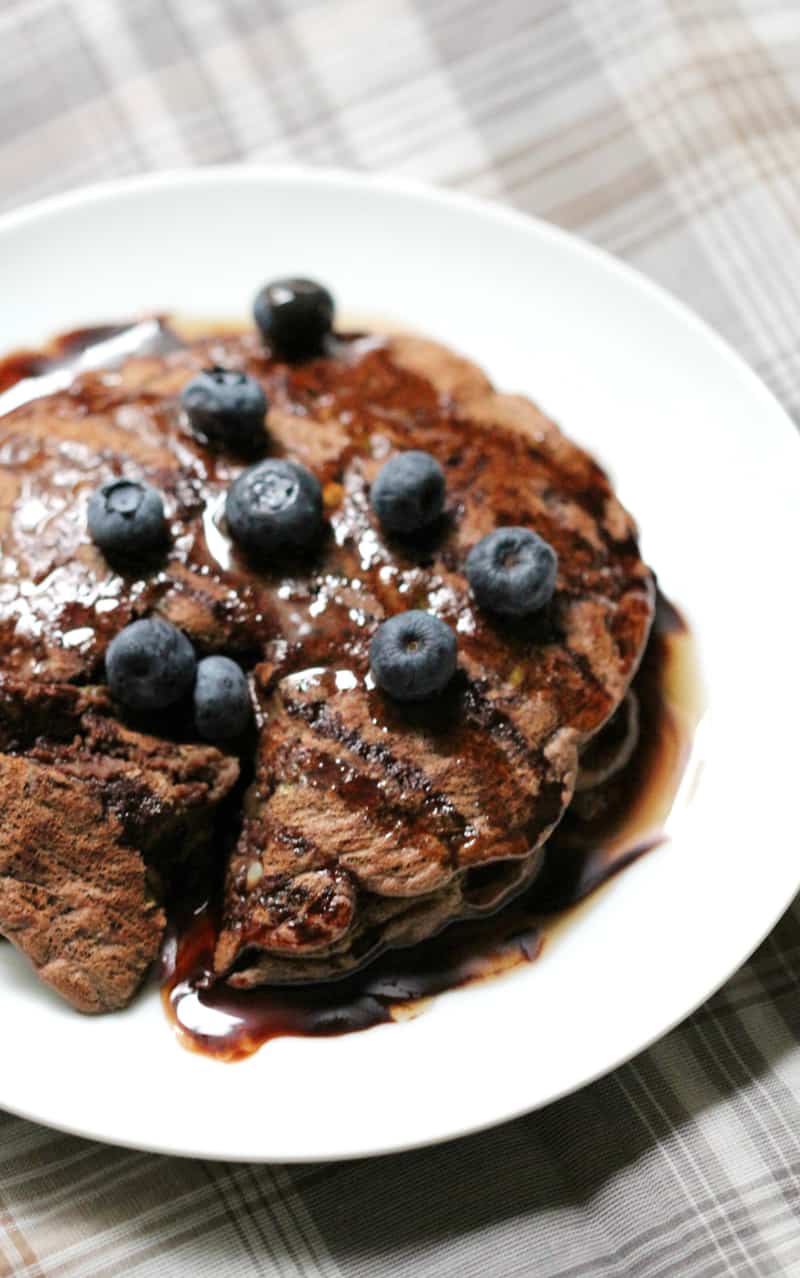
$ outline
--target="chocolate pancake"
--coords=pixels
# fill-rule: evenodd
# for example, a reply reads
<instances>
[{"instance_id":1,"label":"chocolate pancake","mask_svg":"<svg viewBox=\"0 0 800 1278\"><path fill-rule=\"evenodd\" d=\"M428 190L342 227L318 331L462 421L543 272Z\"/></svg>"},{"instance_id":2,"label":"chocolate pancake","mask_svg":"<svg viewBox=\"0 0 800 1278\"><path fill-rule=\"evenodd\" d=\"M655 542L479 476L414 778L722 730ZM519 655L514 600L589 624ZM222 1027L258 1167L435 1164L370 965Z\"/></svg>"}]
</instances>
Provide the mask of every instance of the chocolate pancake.
<instances>
[{"instance_id":1,"label":"chocolate pancake","mask_svg":"<svg viewBox=\"0 0 800 1278\"><path fill-rule=\"evenodd\" d=\"M32 960L40 976L82 1012L103 1012L123 1007L133 996L161 945L165 919L159 902L181 859L205 854L211 815L238 777L238 763L210 746L167 742L126 728L113 717L106 689L9 681L0 685L0 931Z\"/></svg>"},{"instance_id":2,"label":"chocolate pancake","mask_svg":"<svg viewBox=\"0 0 800 1278\"><path fill-rule=\"evenodd\" d=\"M604 472L526 399L496 393L480 370L433 343L413 337L332 339L322 357L292 366L272 357L256 335L218 335L127 362L114 372L82 375L63 392L29 403L0 419L0 662L5 680L24 690L42 686L57 701L74 685L85 695L101 681L104 651L115 634L137 616L161 614L189 634L199 654L228 653L251 670L259 710L254 780L244 799L239 839L228 869L217 957L218 973L236 984L317 979L348 971L382 946L415 942L467 911L490 908L535 872L540 848L572 797L581 752L623 700L645 644L653 612L653 581L639 554L633 522L615 498ZM193 436L176 399L189 375L211 364L244 369L260 379L268 397L269 452L302 461L321 479L326 515L325 538L306 560L254 566L231 544L222 515L224 496L243 461L207 449ZM533 619L507 622L480 612L463 573L467 552L485 533L502 524L525 525L538 531L559 553L559 573L553 602ZM446 690L425 704L400 706L374 688L367 649L376 627L386 616L411 607L431 610L452 626L458 637L458 672ZM113 570L86 535L86 500L99 483L117 474L146 479L162 491L173 536L162 562L128 577ZM429 450L446 470L447 504L442 520L422 539L400 541L383 535L369 504L369 486L391 453L408 447ZM45 724L25 767L52 767L93 794L91 726L84 726L68 766ZM187 724L146 725L164 760L189 738ZM103 708L104 731L132 732L118 706ZM0 931L9 932L0 887Z\"/></svg>"}]
</instances>

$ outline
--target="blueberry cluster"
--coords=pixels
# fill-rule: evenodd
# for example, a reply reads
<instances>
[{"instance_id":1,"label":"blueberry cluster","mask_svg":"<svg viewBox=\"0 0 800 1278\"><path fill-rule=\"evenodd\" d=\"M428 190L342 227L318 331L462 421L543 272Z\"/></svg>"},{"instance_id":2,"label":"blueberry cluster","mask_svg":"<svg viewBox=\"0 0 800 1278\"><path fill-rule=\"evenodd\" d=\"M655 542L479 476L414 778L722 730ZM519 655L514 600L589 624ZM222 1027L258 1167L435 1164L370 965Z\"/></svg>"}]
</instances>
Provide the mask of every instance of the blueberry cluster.
<instances>
[{"instance_id":1,"label":"blueberry cluster","mask_svg":"<svg viewBox=\"0 0 800 1278\"><path fill-rule=\"evenodd\" d=\"M198 663L189 639L167 621L151 617L130 624L111 642L105 660L112 694L133 710L150 711L175 704L193 692L196 731L209 740L238 737L248 724L251 710L247 681L238 664L223 656L210 656ZM224 505L229 534L243 551L260 561L309 551L321 534L323 503L319 479L305 467L287 459L267 458L247 467L229 487ZM531 529L513 526L496 528L471 548L464 569L478 606L501 617L520 618L544 608L554 592L558 564L554 548ZM442 691L453 676L457 661L456 637L452 628L430 612L411 610L390 617L377 628L370 649L370 667L377 685L398 701L419 701ZM181 391L181 407L190 428L206 446L252 456L266 447L268 400L259 381L244 371L213 366L197 373ZM440 463L426 451L410 450L393 455L381 468L371 487L370 499L377 521L388 536L401 539L435 534L445 512L446 478ZM255 297L254 319L273 356L292 363L322 354L332 330L334 303L328 290L309 279L289 278L269 282ZM88 501L88 525L93 540L110 559L130 563L168 544L163 498L149 483L118 477L99 488Z\"/></svg>"},{"instance_id":2,"label":"blueberry cluster","mask_svg":"<svg viewBox=\"0 0 800 1278\"><path fill-rule=\"evenodd\" d=\"M481 539L467 555L465 570L475 598L484 610L506 617L522 617L538 611L548 603L554 591L557 568L557 554L547 542L528 528L501 526ZM453 630L433 614L413 609L393 616L378 627L370 648L370 666L377 685L398 701L422 700L444 689L456 667L456 642ZM383 466L371 488L372 506L385 532L399 536L425 533L443 515L445 497L445 476L438 462L426 452L412 450L395 455Z\"/></svg>"},{"instance_id":3,"label":"blueberry cluster","mask_svg":"<svg viewBox=\"0 0 800 1278\"><path fill-rule=\"evenodd\" d=\"M149 712L171 707L192 693L195 726L200 736L210 740L222 740L238 737L247 727L252 714L247 680L239 665L225 656L214 655L197 662L192 644L183 632L163 618L151 617L133 622L117 634L108 647L105 660L107 680L113 696L131 710Z\"/></svg>"},{"instance_id":4,"label":"blueberry cluster","mask_svg":"<svg viewBox=\"0 0 800 1278\"><path fill-rule=\"evenodd\" d=\"M534 531L520 527L501 527L483 537L469 552L464 569L479 606L499 616L520 617L535 613L548 603L554 591L558 559L552 547ZM399 701L421 700L445 688L457 665L455 633L437 617L423 611L412 610L394 616L379 626L371 645L370 664L377 685ZM386 533L402 537L427 533L443 515L446 494L445 475L440 465L430 454L413 449L393 456L380 470L371 488L372 508Z\"/></svg>"}]
</instances>

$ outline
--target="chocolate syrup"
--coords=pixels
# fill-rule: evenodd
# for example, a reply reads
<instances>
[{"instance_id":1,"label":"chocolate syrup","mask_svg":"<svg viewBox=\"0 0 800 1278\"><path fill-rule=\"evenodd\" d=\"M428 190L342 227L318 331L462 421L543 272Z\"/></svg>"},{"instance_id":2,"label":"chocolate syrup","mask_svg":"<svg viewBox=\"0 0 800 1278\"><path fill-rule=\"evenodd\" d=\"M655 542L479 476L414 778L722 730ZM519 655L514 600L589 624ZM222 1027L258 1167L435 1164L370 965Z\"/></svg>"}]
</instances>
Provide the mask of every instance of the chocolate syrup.
<instances>
[{"instance_id":1,"label":"chocolate syrup","mask_svg":"<svg viewBox=\"0 0 800 1278\"><path fill-rule=\"evenodd\" d=\"M265 355L255 335L212 334L186 349L170 328L153 320L140 354L156 357L155 381L126 382L127 370L100 375L98 353L134 330L119 326L68 333L43 352L20 352L0 362L0 391L17 383L35 401L49 372L78 369L38 421L36 412L10 420L2 459L21 486L0 592L0 654L17 676L83 683L98 679L106 643L134 615L171 605L181 626L190 607L194 629L247 665L255 633L266 679L272 666L280 673L328 664L333 649L356 681L364 679L370 619L403 606L428 607L458 629L460 650L487 679L502 676L522 701L534 691L553 700L555 718L590 736L613 702L578 650L563 642L567 613L549 612L532 626L490 623L473 606L463 583L461 531L468 517L480 521L481 501L500 494L494 515L507 522L541 522L563 565L565 601L583 599L587 582L604 597L628 601L614 613L614 644L631 664L639 649L650 602L634 538L608 516L611 492L602 469L575 449L566 465L537 442L545 420L529 423L530 433L493 431L460 416L424 377L395 364L384 341L355 336L335 339L326 359L291 368ZM322 984L237 991L210 974L222 899L218 884L175 917L164 953L163 1000L183 1045L222 1059L239 1060L278 1035L334 1035L413 1015L428 996L502 972L538 956L556 917L658 841L687 755L692 732L670 682L691 646L680 616L661 599L652 636L634 684L638 701L637 745L624 767L604 782L581 789L548 845L543 868L530 888L491 917L455 923L419 946L382 953L358 973ZM206 449L185 429L175 399L191 368L218 362L246 368L264 380L274 410L272 445L311 463L322 481L330 534L316 563L274 577L241 559L214 513L239 465ZM168 561L158 574L135 579L116 576L97 557L75 512L81 497L107 476L108 460L120 446L165 493L175 540ZM447 460L450 505L434 545L391 545L375 535L367 505L369 477L389 448L430 447ZM492 731L498 726L461 713L477 683L464 677L436 707L394 711L375 695L375 720L420 716L410 726L443 733L486 786L481 802L510 836L506 797L516 790ZM625 703L586 750L586 774L599 774L632 729ZM513 854L522 853L561 810L555 785L552 810L538 804L539 828L515 827ZM493 869L486 863L467 873L479 889ZM333 778L341 801L358 797ZM427 721L444 708L452 711L446 723Z\"/></svg>"},{"instance_id":2,"label":"chocolate syrup","mask_svg":"<svg viewBox=\"0 0 800 1278\"><path fill-rule=\"evenodd\" d=\"M665 841L665 823L689 757L699 703L696 691L692 639L683 617L661 594L652 633L633 687L638 705L638 739L626 766L599 785L579 793L546 847L542 869L530 888L490 917L453 923L438 935L411 948L386 951L362 970L344 979L303 986L235 990L212 976L218 900L205 899L181 920L174 920L163 954L162 1001L181 1044L188 1048L224 1061L243 1060L272 1039L285 1036L319 1037L350 1033L417 1015L429 997L499 975L539 957L555 922L639 856ZM600 735L612 739L619 726L616 714Z\"/></svg>"},{"instance_id":3,"label":"chocolate syrup","mask_svg":"<svg viewBox=\"0 0 800 1278\"><path fill-rule=\"evenodd\" d=\"M135 332L138 326L127 323L101 325L71 330L54 338L46 349L22 349L12 352L0 361L0 392L6 391L21 381L37 378L61 369L73 367L83 356L103 347L112 340ZM154 320L155 340L150 341L147 348L152 351L166 352L170 347L169 329L160 320ZM144 343L137 340L136 349L140 354ZM111 364L112 357L102 363ZM36 398L38 393L32 393L31 398Z\"/></svg>"}]
</instances>

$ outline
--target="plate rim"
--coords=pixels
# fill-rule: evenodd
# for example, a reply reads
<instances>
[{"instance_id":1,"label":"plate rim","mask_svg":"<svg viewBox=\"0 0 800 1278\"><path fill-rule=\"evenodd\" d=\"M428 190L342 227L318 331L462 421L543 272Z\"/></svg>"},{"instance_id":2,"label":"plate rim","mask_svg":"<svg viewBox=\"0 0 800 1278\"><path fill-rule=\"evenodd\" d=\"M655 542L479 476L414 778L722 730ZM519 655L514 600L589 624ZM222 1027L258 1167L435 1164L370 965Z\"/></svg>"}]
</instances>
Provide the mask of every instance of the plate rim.
<instances>
[{"instance_id":1,"label":"plate rim","mask_svg":"<svg viewBox=\"0 0 800 1278\"><path fill-rule=\"evenodd\" d=\"M366 187L391 194L407 196L445 208L462 209L499 225L531 231L593 261L611 275L618 277L668 311L722 357L733 375L744 380L774 418L776 431L778 419L800 449L800 434L779 399L735 348L698 314L671 291L605 249L564 228L489 199L394 174L357 172L346 168L247 163L171 169L111 179L57 193L0 214L0 243L5 236L75 208L155 190L242 182L258 185L276 182L362 189ZM246 1157L248 1162L313 1163L389 1155L462 1139L531 1113L597 1081L660 1041L726 983L752 955L787 910L800 888L800 864L795 886L742 957L669 1022L586 1076L580 1084L568 1083L543 1099L506 1109L493 1117L460 1125L459 1130L379 1146L362 1144L338 1152L313 1155L289 1151ZM78 1123L43 1117L25 1106L9 1105L0 1095L0 1107L11 1115L81 1138L165 1155L219 1161L242 1159L232 1150L209 1149L188 1143L177 1147L169 1143L119 1138Z\"/></svg>"},{"instance_id":2,"label":"plate rim","mask_svg":"<svg viewBox=\"0 0 800 1278\"><path fill-rule=\"evenodd\" d=\"M753 387L778 409L795 438L798 434L785 407L748 362L714 327L676 294L618 256L580 235L534 214L529 214L493 199L388 172L363 172L342 167L238 162L234 164L212 164L194 167L177 167L94 182L56 193L0 213L0 236L73 207L115 198L139 191L234 181L280 181L301 184L311 181L330 186L357 188L365 185L391 193L415 197L445 207L457 207L522 230L535 226L540 234L583 254L611 273L624 275L632 285L644 291L714 343L718 353L727 358L738 374L746 373Z\"/></svg>"}]
</instances>

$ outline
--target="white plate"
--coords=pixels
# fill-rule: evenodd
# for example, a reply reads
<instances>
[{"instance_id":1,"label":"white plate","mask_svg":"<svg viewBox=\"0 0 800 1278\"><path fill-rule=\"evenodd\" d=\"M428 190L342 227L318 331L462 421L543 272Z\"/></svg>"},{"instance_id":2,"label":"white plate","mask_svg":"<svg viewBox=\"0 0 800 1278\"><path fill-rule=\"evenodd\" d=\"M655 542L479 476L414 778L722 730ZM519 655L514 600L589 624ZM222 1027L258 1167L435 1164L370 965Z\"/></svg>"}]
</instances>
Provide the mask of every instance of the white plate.
<instances>
[{"instance_id":1,"label":"white plate","mask_svg":"<svg viewBox=\"0 0 800 1278\"><path fill-rule=\"evenodd\" d=\"M796 828L796 758L800 448L789 419L757 379L715 335L670 297L614 260L549 226L467 199L388 181L334 173L230 168L125 181L47 202L0 220L0 351L69 327L163 307L201 315L245 314L256 286L275 274L301 272L328 281L345 309L388 317L426 331L484 364L499 387L529 393L607 463L642 528L644 549L666 589L688 613L699 639L710 710L703 732L703 775L668 844L629 869L563 928L538 962L497 981L443 996L414 1021L336 1039L275 1041L243 1064L226 1065L185 1052L174 1042L155 994L142 998L126 1013L91 1021L73 1013L39 985L8 946L0 956L4 1040L0 1057L0 1106L56 1127L122 1144L206 1157L251 1160L314 1160L396 1150L460 1135L545 1104L630 1058L690 1012L745 959L781 914L800 884Z\"/></svg>"}]
</instances>

